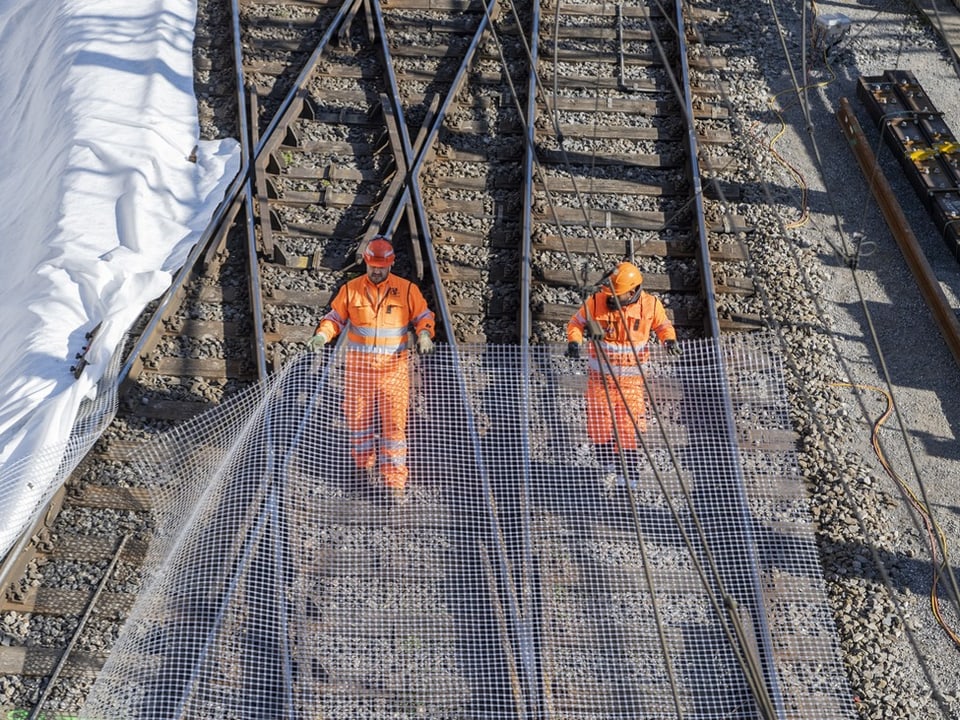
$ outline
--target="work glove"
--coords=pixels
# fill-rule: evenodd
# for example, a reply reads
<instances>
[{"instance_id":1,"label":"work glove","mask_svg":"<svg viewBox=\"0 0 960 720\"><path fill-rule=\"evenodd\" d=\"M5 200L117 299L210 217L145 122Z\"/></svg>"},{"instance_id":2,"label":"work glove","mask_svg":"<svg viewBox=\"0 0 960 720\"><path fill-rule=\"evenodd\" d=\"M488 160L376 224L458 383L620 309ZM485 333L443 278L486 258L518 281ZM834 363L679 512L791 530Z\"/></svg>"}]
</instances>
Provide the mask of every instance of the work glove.
<instances>
[{"instance_id":1,"label":"work glove","mask_svg":"<svg viewBox=\"0 0 960 720\"><path fill-rule=\"evenodd\" d=\"M309 349L315 352L320 352L329 341L328 337L322 332L316 334L309 339L308 344Z\"/></svg>"},{"instance_id":2,"label":"work glove","mask_svg":"<svg viewBox=\"0 0 960 720\"><path fill-rule=\"evenodd\" d=\"M418 336L417 346L418 354L425 355L432 353L435 347L432 339L427 331L421 331Z\"/></svg>"},{"instance_id":3,"label":"work glove","mask_svg":"<svg viewBox=\"0 0 960 720\"><path fill-rule=\"evenodd\" d=\"M579 359L580 355L580 344L576 342L569 342L565 354L566 357L573 359Z\"/></svg>"},{"instance_id":4,"label":"work glove","mask_svg":"<svg viewBox=\"0 0 960 720\"><path fill-rule=\"evenodd\" d=\"M682 354L682 350L677 341L675 340L667 340L664 344L666 350L669 354L678 356Z\"/></svg>"}]
</instances>

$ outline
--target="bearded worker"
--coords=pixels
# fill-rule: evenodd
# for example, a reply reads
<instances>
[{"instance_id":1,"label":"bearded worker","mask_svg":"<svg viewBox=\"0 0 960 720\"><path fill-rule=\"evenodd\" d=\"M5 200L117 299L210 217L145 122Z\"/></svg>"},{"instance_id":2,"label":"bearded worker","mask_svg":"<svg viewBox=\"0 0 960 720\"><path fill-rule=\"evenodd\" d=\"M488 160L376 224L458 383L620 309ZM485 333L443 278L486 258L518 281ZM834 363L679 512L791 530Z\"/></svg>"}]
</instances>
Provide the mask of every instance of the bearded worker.
<instances>
[{"instance_id":1,"label":"bearded worker","mask_svg":"<svg viewBox=\"0 0 960 720\"><path fill-rule=\"evenodd\" d=\"M416 350L423 355L434 351L435 318L419 288L414 283L391 273L395 258L394 248L386 238L379 236L370 241L363 254L367 272L342 286L332 301L330 311L323 316L309 342L310 349L320 350L342 332L346 332L346 357L343 411L350 434L351 454L356 466L371 478L379 477L399 502L403 501L408 478L406 428L409 403L410 377L408 346L411 328L416 338Z\"/></svg>"}]
</instances>

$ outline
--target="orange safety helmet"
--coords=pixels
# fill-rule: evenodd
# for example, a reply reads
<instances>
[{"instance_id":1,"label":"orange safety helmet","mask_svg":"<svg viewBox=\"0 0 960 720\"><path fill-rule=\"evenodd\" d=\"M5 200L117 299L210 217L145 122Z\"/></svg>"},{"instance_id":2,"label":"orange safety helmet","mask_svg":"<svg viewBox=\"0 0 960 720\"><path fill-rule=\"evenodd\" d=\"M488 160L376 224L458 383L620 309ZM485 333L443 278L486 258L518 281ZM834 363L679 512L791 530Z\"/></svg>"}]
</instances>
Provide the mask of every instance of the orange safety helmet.
<instances>
[{"instance_id":1,"label":"orange safety helmet","mask_svg":"<svg viewBox=\"0 0 960 720\"><path fill-rule=\"evenodd\" d=\"M381 268L386 268L391 266L395 259L395 255L392 244L388 240L382 236L375 236L368 244L363 254L364 262L369 266Z\"/></svg>"},{"instance_id":2,"label":"orange safety helmet","mask_svg":"<svg viewBox=\"0 0 960 720\"><path fill-rule=\"evenodd\" d=\"M640 271L636 266L629 262L621 262L614 270L609 278L614 294L620 296L632 291L639 287L643 281L643 277Z\"/></svg>"}]
</instances>

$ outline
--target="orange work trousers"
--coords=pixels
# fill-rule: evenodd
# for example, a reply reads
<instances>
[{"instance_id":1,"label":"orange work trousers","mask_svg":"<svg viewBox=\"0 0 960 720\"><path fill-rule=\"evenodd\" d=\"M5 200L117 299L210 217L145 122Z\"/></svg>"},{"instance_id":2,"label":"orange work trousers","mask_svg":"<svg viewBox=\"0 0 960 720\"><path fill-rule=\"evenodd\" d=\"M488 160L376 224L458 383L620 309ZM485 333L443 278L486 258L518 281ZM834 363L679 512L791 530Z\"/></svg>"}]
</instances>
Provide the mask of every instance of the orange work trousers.
<instances>
[{"instance_id":1,"label":"orange work trousers","mask_svg":"<svg viewBox=\"0 0 960 720\"><path fill-rule=\"evenodd\" d=\"M351 452L358 469L375 469L379 454L380 472L386 485L396 488L404 488L408 479L406 430L409 401L409 364L406 350L389 356L347 351L343 410L350 434Z\"/></svg>"},{"instance_id":2,"label":"orange work trousers","mask_svg":"<svg viewBox=\"0 0 960 720\"><path fill-rule=\"evenodd\" d=\"M614 438L614 420L617 428L616 438L619 448L625 450L638 448L638 432L646 432L644 388L643 376L621 376L618 380L620 391L611 378L607 377L606 389L600 373L591 370L588 374L586 397L586 414L587 434L593 444L600 445L612 442Z\"/></svg>"}]
</instances>

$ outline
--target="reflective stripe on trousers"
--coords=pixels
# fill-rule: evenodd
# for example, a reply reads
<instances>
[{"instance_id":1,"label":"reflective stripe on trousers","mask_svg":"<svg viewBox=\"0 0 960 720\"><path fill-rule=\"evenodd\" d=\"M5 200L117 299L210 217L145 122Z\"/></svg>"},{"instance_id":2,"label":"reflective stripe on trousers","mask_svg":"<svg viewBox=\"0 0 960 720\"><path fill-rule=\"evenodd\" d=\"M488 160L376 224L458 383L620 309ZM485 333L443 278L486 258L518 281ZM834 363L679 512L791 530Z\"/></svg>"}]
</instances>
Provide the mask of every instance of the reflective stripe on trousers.
<instances>
[{"instance_id":1,"label":"reflective stripe on trousers","mask_svg":"<svg viewBox=\"0 0 960 720\"><path fill-rule=\"evenodd\" d=\"M347 352L343 409L350 436L354 460L359 468L369 467L375 462L377 449L375 440L379 435L381 470L386 484L395 487L404 487L408 474L406 463L406 427L409 402L409 364L406 352L389 357L364 355Z\"/></svg>"},{"instance_id":2,"label":"reflective stripe on trousers","mask_svg":"<svg viewBox=\"0 0 960 720\"><path fill-rule=\"evenodd\" d=\"M646 431L645 410L645 388L643 380L638 374L620 377L616 383L607 375L605 389L601 374L596 372L588 372L586 398L586 413L587 433L592 443L598 445L608 443L614 440L614 420L616 421L617 439L622 449L635 449L639 446L637 433ZM611 415L611 404L614 410Z\"/></svg>"}]
</instances>

